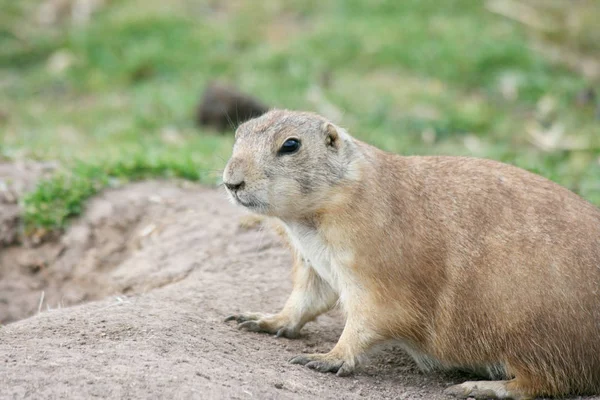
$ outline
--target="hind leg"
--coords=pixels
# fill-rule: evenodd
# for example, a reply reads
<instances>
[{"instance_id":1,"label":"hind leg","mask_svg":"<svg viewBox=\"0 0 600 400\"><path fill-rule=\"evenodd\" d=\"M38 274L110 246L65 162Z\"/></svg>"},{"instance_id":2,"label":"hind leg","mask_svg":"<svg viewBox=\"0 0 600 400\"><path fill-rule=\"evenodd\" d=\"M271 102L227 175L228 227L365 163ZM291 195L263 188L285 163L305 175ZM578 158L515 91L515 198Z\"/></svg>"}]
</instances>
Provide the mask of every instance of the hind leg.
<instances>
[{"instance_id":1,"label":"hind leg","mask_svg":"<svg viewBox=\"0 0 600 400\"><path fill-rule=\"evenodd\" d=\"M487 400L488 399L501 399L524 400L534 399L535 397L527 394L527 391L521 388L517 379L501 381L468 381L461 384L451 386L444 391L447 394L462 399L471 398Z\"/></svg>"}]
</instances>

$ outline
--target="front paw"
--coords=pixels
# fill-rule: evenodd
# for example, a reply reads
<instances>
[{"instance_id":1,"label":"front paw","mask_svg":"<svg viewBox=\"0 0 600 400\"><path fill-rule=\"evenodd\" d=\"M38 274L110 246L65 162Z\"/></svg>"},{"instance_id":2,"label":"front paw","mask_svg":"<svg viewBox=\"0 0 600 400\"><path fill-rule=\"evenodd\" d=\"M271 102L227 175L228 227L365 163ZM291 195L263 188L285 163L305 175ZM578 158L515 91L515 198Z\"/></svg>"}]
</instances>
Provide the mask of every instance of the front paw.
<instances>
[{"instance_id":1,"label":"front paw","mask_svg":"<svg viewBox=\"0 0 600 400\"><path fill-rule=\"evenodd\" d=\"M279 315L271 315L259 313L244 313L231 315L225 318L225 322L235 320L238 324L238 329L242 329L253 332L260 332L274 334L278 337L284 337L292 339L299 337L299 329L288 321L289 320Z\"/></svg>"},{"instance_id":2,"label":"front paw","mask_svg":"<svg viewBox=\"0 0 600 400\"><path fill-rule=\"evenodd\" d=\"M348 376L354 372L356 365L355 361L346 360L331 353L324 354L314 354L300 355L295 357L290 360L290 363L303 365L309 368L322 372L329 372L336 373L337 376Z\"/></svg>"}]
</instances>

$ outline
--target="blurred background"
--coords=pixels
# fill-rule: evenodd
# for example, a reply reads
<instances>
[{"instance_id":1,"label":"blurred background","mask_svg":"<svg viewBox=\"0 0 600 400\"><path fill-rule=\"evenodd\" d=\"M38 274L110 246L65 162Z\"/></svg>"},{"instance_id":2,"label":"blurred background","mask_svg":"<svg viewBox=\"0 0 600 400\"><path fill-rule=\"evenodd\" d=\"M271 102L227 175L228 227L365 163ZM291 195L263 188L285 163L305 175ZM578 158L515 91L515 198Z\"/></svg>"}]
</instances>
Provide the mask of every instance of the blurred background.
<instances>
[{"instance_id":1,"label":"blurred background","mask_svg":"<svg viewBox=\"0 0 600 400\"><path fill-rule=\"evenodd\" d=\"M78 213L85 199L103 187L125 180L171 176L216 183L232 146L233 131L197 124L202 95L212 81L220 81L268 106L310 110L324 114L359 138L387 150L402 154L444 154L486 157L512 163L541 174L600 204L600 0L334 0L326 1L286 0L0 0L0 159L11 162L26 159L55 160L60 166L56 174L24 199L26 224L52 229L62 227L68 217Z\"/></svg>"}]
</instances>

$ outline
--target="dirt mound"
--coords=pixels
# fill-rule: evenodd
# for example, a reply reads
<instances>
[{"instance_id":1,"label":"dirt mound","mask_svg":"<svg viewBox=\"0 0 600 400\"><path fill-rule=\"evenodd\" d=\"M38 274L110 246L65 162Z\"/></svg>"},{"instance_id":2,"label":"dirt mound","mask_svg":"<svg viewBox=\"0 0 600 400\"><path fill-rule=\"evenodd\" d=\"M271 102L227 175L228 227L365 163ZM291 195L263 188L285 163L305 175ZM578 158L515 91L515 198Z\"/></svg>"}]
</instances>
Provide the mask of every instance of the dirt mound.
<instances>
[{"instance_id":1,"label":"dirt mound","mask_svg":"<svg viewBox=\"0 0 600 400\"><path fill-rule=\"evenodd\" d=\"M168 221L171 213L180 209L175 199L186 189L171 185L162 185L155 183L140 183L126 189L109 191L95 198L89 203L85 216L74 223L59 241L49 242L37 247L12 246L0 252L0 322L5 323L24 318L40 312L104 298L110 295L144 291L170 282L187 273L191 267L186 266L181 270L173 269L156 272L149 276L146 264L143 271L137 271L141 249L152 245L155 238Z\"/></svg>"},{"instance_id":2,"label":"dirt mound","mask_svg":"<svg viewBox=\"0 0 600 400\"><path fill-rule=\"evenodd\" d=\"M57 166L52 163L19 162L15 163L0 162L0 249L4 246L10 245L16 243L19 237L19 230L20 210L18 202L23 193L33 188L37 181L53 171Z\"/></svg>"},{"instance_id":3,"label":"dirt mound","mask_svg":"<svg viewBox=\"0 0 600 400\"><path fill-rule=\"evenodd\" d=\"M399 349L387 348L377 354L354 376L343 378L318 373L300 366L288 364L287 360L300 353L328 351L335 343L342 329L342 318L333 312L308 325L300 339L293 340L240 331L222 320L227 314L243 311L277 312L283 304L290 289L290 256L274 233L260 227L248 229L239 224L244 212L225 202L223 193L196 186L154 182L145 182L106 192L90 202L85 217L76 222L60 242L36 249L31 259L18 262L17 247L3 251L1 263L3 274L13 268L13 275L2 275L0 292L8 305L20 298L25 306L11 308L13 319L34 313L35 316L0 327L0 398L225 398L242 399L351 398L442 399L441 391L447 385L461 380L446 376L421 374ZM66 296L72 302L105 298L68 308L56 308ZM37 312L42 290L45 294L41 310ZM30 261L38 256L45 261L40 263ZM34 280L36 288L27 286Z\"/></svg>"}]
</instances>

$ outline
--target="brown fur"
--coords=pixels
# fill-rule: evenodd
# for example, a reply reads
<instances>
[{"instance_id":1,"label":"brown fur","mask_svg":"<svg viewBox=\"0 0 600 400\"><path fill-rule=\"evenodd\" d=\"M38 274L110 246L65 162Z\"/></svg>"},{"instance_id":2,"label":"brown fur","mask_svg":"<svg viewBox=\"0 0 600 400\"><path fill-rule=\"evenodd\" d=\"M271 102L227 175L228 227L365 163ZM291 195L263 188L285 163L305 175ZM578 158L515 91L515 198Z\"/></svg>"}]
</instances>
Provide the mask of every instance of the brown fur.
<instances>
[{"instance_id":1,"label":"brown fur","mask_svg":"<svg viewBox=\"0 0 600 400\"><path fill-rule=\"evenodd\" d=\"M197 110L196 121L199 126L210 126L221 132L235 129L240 124L248 120L259 116L267 112L268 107L257 99L238 91L234 88L218 82L212 82L207 85Z\"/></svg>"},{"instance_id":2,"label":"brown fur","mask_svg":"<svg viewBox=\"0 0 600 400\"><path fill-rule=\"evenodd\" d=\"M294 337L303 325L339 302L347 316L346 326L337 345L330 353L301 356L291 360L322 371L336 371L341 375L352 372L361 356L380 341L399 340L423 368L466 368L486 372L499 381L468 382L449 388L448 393L463 397L529 398L534 396L600 393L600 210L568 190L544 178L515 167L490 160L456 157L403 157L381 151L350 137L344 130L313 114L284 111L273 111L240 127L233 156L224 174L224 182L241 176L247 186L235 196L253 196L262 205L257 211L280 219L295 247L294 290L282 312L269 318L257 314L237 316L249 330L276 332L286 328ZM278 158L265 155L289 136L301 138L304 152ZM300 191L306 174L316 190ZM340 135L333 147L328 145L332 128ZM276 193L263 194L267 185L275 186ZM284 177L296 173L297 185ZM300 196L291 204L285 196ZM275 171L260 162L278 165ZM323 169L327 178L313 169ZM332 161L314 164L315 159Z\"/></svg>"}]
</instances>

